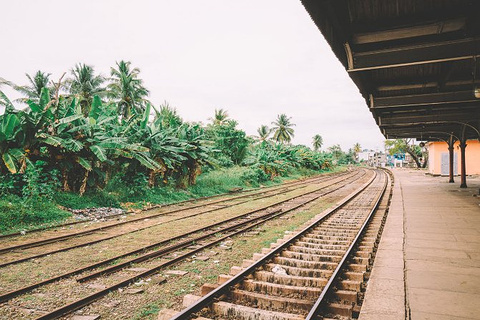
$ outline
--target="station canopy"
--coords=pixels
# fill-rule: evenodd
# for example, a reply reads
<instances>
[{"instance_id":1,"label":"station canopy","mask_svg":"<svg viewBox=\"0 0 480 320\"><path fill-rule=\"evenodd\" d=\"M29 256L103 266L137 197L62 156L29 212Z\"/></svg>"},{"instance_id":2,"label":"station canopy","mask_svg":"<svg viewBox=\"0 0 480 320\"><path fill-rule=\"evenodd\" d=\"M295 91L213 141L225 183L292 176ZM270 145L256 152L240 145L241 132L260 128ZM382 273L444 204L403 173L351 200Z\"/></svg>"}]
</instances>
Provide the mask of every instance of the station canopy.
<instances>
[{"instance_id":1,"label":"station canopy","mask_svg":"<svg viewBox=\"0 0 480 320\"><path fill-rule=\"evenodd\" d=\"M452 135L458 139L480 139L480 0L302 0L303 5L362 94L382 133L387 138L416 138L420 140L446 140Z\"/></svg>"}]
</instances>

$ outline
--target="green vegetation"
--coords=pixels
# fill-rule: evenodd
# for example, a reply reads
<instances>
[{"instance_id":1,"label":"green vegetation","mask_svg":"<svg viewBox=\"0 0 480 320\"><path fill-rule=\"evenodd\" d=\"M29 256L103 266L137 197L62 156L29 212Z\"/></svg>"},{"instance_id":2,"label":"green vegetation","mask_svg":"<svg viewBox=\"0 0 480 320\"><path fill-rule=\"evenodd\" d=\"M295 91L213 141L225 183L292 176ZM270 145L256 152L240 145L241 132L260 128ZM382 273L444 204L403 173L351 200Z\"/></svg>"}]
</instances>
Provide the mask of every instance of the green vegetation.
<instances>
[{"instance_id":1,"label":"green vegetation","mask_svg":"<svg viewBox=\"0 0 480 320\"><path fill-rule=\"evenodd\" d=\"M274 183L287 177L297 177L333 169L333 165L354 162L350 153L345 153L337 146L328 152L318 151L322 144L321 136L317 135L314 140L315 151L306 146L290 144L294 133L292 119L284 114L278 115L273 128L261 126L258 131L259 137L249 137L228 114L225 109L218 109L208 125L185 122L167 102L157 108L148 101L149 92L140 78L140 70L131 66L131 62L119 61L111 71L109 78L96 74L92 66L80 63L56 82L51 81L49 73L39 71L33 76L26 75L30 84L21 86L0 78L0 86L10 86L24 96L15 102L24 105L17 109L6 95L0 90L0 105L6 109L0 117L0 226L0 232L64 220L69 214L60 207L79 208L106 206L121 207L128 203L137 207L150 203L165 203L226 192L233 188L245 188Z\"/></svg>"},{"instance_id":2,"label":"green vegetation","mask_svg":"<svg viewBox=\"0 0 480 320\"><path fill-rule=\"evenodd\" d=\"M407 153L411 156L418 168L426 168L428 161L428 152L419 145L414 144L414 139L394 139L390 140L385 140L385 147L390 155L403 154Z\"/></svg>"},{"instance_id":3,"label":"green vegetation","mask_svg":"<svg viewBox=\"0 0 480 320\"><path fill-rule=\"evenodd\" d=\"M0 200L0 233L4 233L8 231L22 229L28 226L42 224L47 225L50 223L67 218L70 214L68 212L61 210L53 203L45 201L32 201L30 202L24 201L20 198L15 196L3 196Z\"/></svg>"},{"instance_id":4,"label":"green vegetation","mask_svg":"<svg viewBox=\"0 0 480 320\"><path fill-rule=\"evenodd\" d=\"M160 308L158 305L154 304L150 304L145 306L139 311L140 312L131 319L134 320L144 319L153 315L157 315L160 310Z\"/></svg>"}]
</instances>

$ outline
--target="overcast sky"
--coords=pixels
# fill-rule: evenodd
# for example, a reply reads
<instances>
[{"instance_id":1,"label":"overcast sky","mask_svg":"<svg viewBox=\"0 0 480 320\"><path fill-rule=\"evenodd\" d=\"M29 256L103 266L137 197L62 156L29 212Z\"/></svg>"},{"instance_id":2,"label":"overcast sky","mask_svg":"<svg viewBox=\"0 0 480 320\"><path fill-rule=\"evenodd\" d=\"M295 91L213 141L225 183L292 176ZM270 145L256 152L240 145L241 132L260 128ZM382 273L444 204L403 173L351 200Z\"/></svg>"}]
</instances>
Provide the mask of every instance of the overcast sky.
<instances>
[{"instance_id":1,"label":"overcast sky","mask_svg":"<svg viewBox=\"0 0 480 320\"><path fill-rule=\"evenodd\" d=\"M38 69L51 73L54 80L80 62L94 66L96 71L107 76L111 66L121 59L131 61L134 67L139 67L146 86L151 91L150 100L157 106L165 101L174 106L185 120L208 122L215 109L224 108L249 135L254 135L261 124L271 125L279 113L286 113L296 125L293 143L311 145L313 135L320 134L324 139L324 149L338 142L345 151L358 141L363 148L383 149L383 138L359 92L311 19L299 0L135 0L86 0L76 1L54 0L1 0L2 16L0 63L0 76L18 84L26 84L25 73L34 74ZM12 98L16 98L15 94L2 88Z\"/></svg>"}]
</instances>

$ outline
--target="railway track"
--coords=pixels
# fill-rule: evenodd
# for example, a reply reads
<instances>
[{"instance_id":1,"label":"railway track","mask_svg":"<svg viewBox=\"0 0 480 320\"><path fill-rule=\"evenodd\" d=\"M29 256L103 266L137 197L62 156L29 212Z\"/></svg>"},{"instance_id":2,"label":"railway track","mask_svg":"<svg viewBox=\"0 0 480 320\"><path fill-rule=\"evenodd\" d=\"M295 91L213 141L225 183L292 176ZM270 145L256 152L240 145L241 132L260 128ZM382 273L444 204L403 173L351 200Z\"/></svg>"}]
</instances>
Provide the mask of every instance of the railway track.
<instances>
[{"instance_id":1,"label":"railway track","mask_svg":"<svg viewBox=\"0 0 480 320\"><path fill-rule=\"evenodd\" d=\"M281 185L277 186L262 188L254 188L230 192L209 196L200 197L166 204L155 205L140 211L147 212L157 209L177 206L202 201L210 201L217 198L230 197L234 194L236 195L241 194L259 194L280 189L285 189L289 187L308 182L315 181L319 179L325 179L326 175L319 176L300 179L283 183ZM0 240L7 240L18 237L21 237L28 233L29 235L40 232L53 229L59 229L76 225L88 223L94 221L94 219L88 218L77 221L58 224L41 227L42 228L31 229L25 232L17 232L0 235ZM128 211L123 214L117 214L106 216L104 219L108 220L117 219L121 216L134 213L133 211ZM199 206L193 206L189 208L194 208Z\"/></svg>"},{"instance_id":2,"label":"railway track","mask_svg":"<svg viewBox=\"0 0 480 320\"><path fill-rule=\"evenodd\" d=\"M114 223L99 227L81 231L82 232L65 232L66 234L49 238L27 242L16 245L5 247L0 247L0 253L6 252L18 249L28 248L47 243L60 241L70 238L88 234L97 231L104 230L128 223L133 223L148 218L154 218L165 214L169 214L197 208L205 206L205 203L200 203L184 208L175 208L165 212L155 213L151 215L146 215L128 220ZM267 194L273 191L275 193L283 192L296 185L305 185L309 182L313 182L319 180L323 180L327 177L314 177L316 178L297 181L295 181L275 187L252 192L251 190L240 191L236 193L248 193L242 195L232 196L230 194L225 194L182 201L163 206L156 206L143 211L151 211L160 208L174 206L172 207L181 206L189 203L201 201L209 201L208 205L214 205L219 203L232 201L249 197ZM67 223L50 227L53 228L62 228L78 224L91 222L91 219ZM23 238L21 232L5 235L1 235L0 239L4 239L13 238ZM46 230L47 228L40 228L38 229L29 231L29 234ZM212 201L210 200L220 197L230 195L228 198ZM114 215L109 218L116 218L123 215ZM61 230L55 230L55 233L61 232Z\"/></svg>"},{"instance_id":3,"label":"railway track","mask_svg":"<svg viewBox=\"0 0 480 320\"><path fill-rule=\"evenodd\" d=\"M376 255L377 247L381 237L388 212L388 208L391 197L391 190L392 184L388 184L386 193L388 196L382 198L377 209L381 212L372 216L365 227L363 231L356 240L358 244L356 247L352 247L348 254L346 261L333 277L322 298L316 308L312 308L316 317L326 319L358 319L363 302L364 292L368 283L370 272ZM359 260L367 263L360 266L354 262ZM388 177L393 181L393 175Z\"/></svg>"},{"instance_id":4,"label":"railway track","mask_svg":"<svg viewBox=\"0 0 480 320\"><path fill-rule=\"evenodd\" d=\"M386 215L391 189L390 177L384 171L378 170L374 178L357 191L335 207L322 214L302 230L270 249L266 249L260 254L254 255L255 261L246 261L244 268L232 268L232 275L219 277L219 284L214 285L205 284L201 291L206 294L202 297L187 296L184 302L188 307L179 313L169 310L163 310L159 318L176 320L193 319L265 319L274 320L345 319L357 316L361 306L361 297Z\"/></svg>"},{"instance_id":5,"label":"railway track","mask_svg":"<svg viewBox=\"0 0 480 320\"><path fill-rule=\"evenodd\" d=\"M207 228L202 228L188 234L177 237L131 253L127 255L119 256L113 258L100 264L96 264L83 268L15 290L1 296L0 301L8 301L14 297L34 289L80 274L81 276L76 279L80 289L70 289L79 292L86 292L84 283L95 279L95 285L98 289L99 279L105 284L105 288L57 309L37 319L52 319L70 312L94 301L111 291L129 284L139 279L144 278L157 272L161 269L178 262L210 246L217 244L234 235L243 233L269 220L274 219L313 202L323 196L341 189L355 180L361 178L362 174L357 173L334 183L327 187L318 188L300 195L291 197L273 205L266 206L233 219L228 219L219 223L213 224ZM133 266L138 267L140 263L144 263L140 269L145 270L132 276L126 268ZM96 269L101 266L105 266L91 274L85 274L87 270ZM163 257L171 252L177 255L174 259ZM115 261L115 266L106 266L113 261ZM140 254L142 255L132 258L131 256ZM106 274L110 278L105 281ZM118 259L127 258L122 261Z\"/></svg>"},{"instance_id":6,"label":"railway track","mask_svg":"<svg viewBox=\"0 0 480 320\"><path fill-rule=\"evenodd\" d=\"M247 194L231 197L227 199L222 199L194 205L184 208L176 208L166 211L136 218L126 221L122 221L82 231L68 233L53 237L46 237L42 239L12 245L0 248L0 255L13 252L0 263L0 268L57 253L91 245L155 227L165 224L186 219L190 219L197 216L216 211L235 207L245 203L273 197L302 189L313 183L326 183L333 181L339 181L344 178L354 175L356 173L344 173L325 177L318 177L297 182L293 182L286 186L276 187L272 189L259 191L253 194ZM147 224L143 226L136 226L119 231L111 230L109 235L105 235L104 232L117 227L122 227L127 224ZM204 207L201 210L191 211L200 207ZM48 244L55 248L49 249ZM31 248L35 250L27 251ZM155 222L155 219L160 220Z\"/></svg>"}]
</instances>

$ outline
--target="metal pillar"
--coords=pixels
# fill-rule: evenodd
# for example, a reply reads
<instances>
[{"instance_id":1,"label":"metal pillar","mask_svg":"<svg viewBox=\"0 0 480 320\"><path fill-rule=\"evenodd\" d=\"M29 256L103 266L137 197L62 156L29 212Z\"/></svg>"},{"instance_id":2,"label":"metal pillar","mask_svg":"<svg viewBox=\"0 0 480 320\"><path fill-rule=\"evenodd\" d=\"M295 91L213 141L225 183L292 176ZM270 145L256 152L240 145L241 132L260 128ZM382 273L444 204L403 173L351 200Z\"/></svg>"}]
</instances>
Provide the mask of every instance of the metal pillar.
<instances>
[{"instance_id":1,"label":"metal pillar","mask_svg":"<svg viewBox=\"0 0 480 320\"><path fill-rule=\"evenodd\" d=\"M460 141L461 161L461 183L460 188L467 188L466 177L466 167L465 150L467 145L466 143L466 139L464 138L463 137L461 141Z\"/></svg>"},{"instance_id":2,"label":"metal pillar","mask_svg":"<svg viewBox=\"0 0 480 320\"><path fill-rule=\"evenodd\" d=\"M453 135L451 135L449 141L448 140L449 159L449 183L454 183L454 146L455 140L453 139Z\"/></svg>"}]
</instances>

